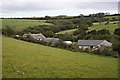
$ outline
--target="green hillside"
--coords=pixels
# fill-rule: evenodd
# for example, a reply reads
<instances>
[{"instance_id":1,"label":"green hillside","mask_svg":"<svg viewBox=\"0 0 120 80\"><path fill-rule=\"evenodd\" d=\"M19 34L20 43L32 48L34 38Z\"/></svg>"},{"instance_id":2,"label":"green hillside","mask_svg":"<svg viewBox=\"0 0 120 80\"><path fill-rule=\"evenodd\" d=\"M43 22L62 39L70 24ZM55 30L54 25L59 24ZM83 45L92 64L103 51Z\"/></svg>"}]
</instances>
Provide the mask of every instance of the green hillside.
<instances>
[{"instance_id":1,"label":"green hillside","mask_svg":"<svg viewBox=\"0 0 120 80\"><path fill-rule=\"evenodd\" d=\"M2 38L3 44L3 51L2 55L3 59L3 65L2 69L3 75L2 73L3 78L20 78L18 77L25 78L65 78L67 77L72 78L117 78L118 76L118 59L116 58L99 56L91 54L84 53L78 52L78 53L65 50L61 49L54 48L40 45L26 42L17 40L11 38L5 37Z\"/></svg>"},{"instance_id":2,"label":"green hillside","mask_svg":"<svg viewBox=\"0 0 120 80\"><path fill-rule=\"evenodd\" d=\"M25 28L30 27L41 25L53 25L49 23L46 23L46 20L34 20L20 19L0 19L1 22L2 20L2 26L3 28L7 26L15 27L17 31L18 30L21 30Z\"/></svg>"},{"instance_id":3,"label":"green hillside","mask_svg":"<svg viewBox=\"0 0 120 80\"><path fill-rule=\"evenodd\" d=\"M89 27L89 30L88 31L94 30L98 30L105 29L109 30L112 35L114 31L117 27L118 29L118 21L113 21L109 23L110 24L105 25L106 22L104 22L100 25L99 23L94 23L93 26ZM114 25L114 23L115 23L115 24Z\"/></svg>"},{"instance_id":4,"label":"green hillside","mask_svg":"<svg viewBox=\"0 0 120 80\"><path fill-rule=\"evenodd\" d=\"M71 34L78 29L69 29L71 30L67 30L61 31L55 34L63 34L67 33Z\"/></svg>"},{"instance_id":5,"label":"green hillside","mask_svg":"<svg viewBox=\"0 0 120 80\"><path fill-rule=\"evenodd\" d=\"M105 29L109 30L112 35L114 31L117 27L118 29L118 21L113 21L109 23L110 24L105 25L106 22L101 23L101 25L97 22L98 23L93 23L93 26L89 27L88 30L89 31L94 30L98 30ZM69 29L71 30L67 30L56 33L57 34L63 34L67 33L71 34L76 30L78 29Z\"/></svg>"}]
</instances>

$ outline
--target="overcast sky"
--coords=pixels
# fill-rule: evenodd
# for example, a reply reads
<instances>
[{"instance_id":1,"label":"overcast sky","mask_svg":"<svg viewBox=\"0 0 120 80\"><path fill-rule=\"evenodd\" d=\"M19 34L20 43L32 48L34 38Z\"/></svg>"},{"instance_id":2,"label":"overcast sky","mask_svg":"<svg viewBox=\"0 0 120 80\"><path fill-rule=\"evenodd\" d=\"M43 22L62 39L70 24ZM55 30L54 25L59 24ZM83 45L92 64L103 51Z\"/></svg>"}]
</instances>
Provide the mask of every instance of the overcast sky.
<instances>
[{"instance_id":1,"label":"overcast sky","mask_svg":"<svg viewBox=\"0 0 120 80\"><path fill-rule=\"evenodd\" d=\"M2 12L1 10L0 17L31 17L35 16L37 17L49 15L48 16L66 15L71 16L76 16L82 14L86 15L94 13L103 12L110 12L111 14L118 13L118 1L120 0L114 0L114 3L113 1L112 3L113 0L101 0L101 2L98 0L89 0L91 1L85 0L82 1L78 0L38 0L40 1L36 0L4 0L0 1L1 4L0 5Z\"/></svg>"}]
</instances>

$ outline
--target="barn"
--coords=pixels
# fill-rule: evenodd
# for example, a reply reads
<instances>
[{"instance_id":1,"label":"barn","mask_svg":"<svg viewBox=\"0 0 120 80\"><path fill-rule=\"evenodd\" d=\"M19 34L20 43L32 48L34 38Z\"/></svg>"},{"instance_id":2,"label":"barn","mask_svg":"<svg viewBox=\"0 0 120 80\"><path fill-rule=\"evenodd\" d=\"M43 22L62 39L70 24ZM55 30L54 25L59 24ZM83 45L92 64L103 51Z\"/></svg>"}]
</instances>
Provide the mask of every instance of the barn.
<instances>
[{"instance_id":1,"label":"barn","mask_svg":"<svg viewBox=\"0 0 120 80\"><path fill-rule=\"evenodd\" d=\"M112 45L112 43L111 43L106 40L78 40L78 44L77 42L79 48L85 50L86 48L89 49L101 48L106 47L111 47Z\"/></svg>"}]
</instances>

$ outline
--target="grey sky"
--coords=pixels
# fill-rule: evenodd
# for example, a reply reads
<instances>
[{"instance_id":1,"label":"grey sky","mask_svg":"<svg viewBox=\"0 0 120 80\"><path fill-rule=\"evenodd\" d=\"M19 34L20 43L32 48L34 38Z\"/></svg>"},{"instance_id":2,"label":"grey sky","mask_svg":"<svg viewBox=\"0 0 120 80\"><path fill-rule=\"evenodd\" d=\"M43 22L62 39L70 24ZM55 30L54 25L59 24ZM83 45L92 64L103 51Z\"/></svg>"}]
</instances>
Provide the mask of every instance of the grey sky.
<instances>
[{"instance_id":1,"label":"grey sky","mask_svg":"<svg viewBox=\"0 0 120 80\"><path fill-rule=\"evenodd\" d=\"M115 0L115 2L110 1L110 0L106 2L105 1L99 2L96 0L91 1L91 2L87 0L84 1L84 2L77 0L72 0L74 1L70 0L69 1L67 0L38 0L40 1L34 0L3 0L2 3L1 5L0 3L0 7L2 7L2 11L0 15L0 17L26 17L39 16L43 16L50 15L48 16L64 15L70 15L68 16L75 15L84 14L86 15L99 12L109 12L113 14L114 13L118 13L118 0Z\"/></svg>"}]
</instances>

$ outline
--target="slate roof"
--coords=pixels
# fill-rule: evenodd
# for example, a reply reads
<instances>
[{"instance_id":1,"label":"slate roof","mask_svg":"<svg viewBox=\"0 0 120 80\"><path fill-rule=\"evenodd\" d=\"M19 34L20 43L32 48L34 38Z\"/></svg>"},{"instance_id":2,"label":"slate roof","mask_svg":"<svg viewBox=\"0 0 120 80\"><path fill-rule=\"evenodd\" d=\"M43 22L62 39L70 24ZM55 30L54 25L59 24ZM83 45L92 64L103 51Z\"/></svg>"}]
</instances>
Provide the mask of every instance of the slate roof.
<instances>
[{"instance_id":1,"label":"slate roof","mask_svg":"<svg viewBox=\"0 0 120 80\"><path fill-rule=\"evenodd\" d=\"M37 40L42 40L49 43L54 43L52 44L59 42L59 38L47 38L42 34L41 33L37 34L33 34L29 33L30 34L24 34L23 37L31 36L33 38Z\"/></svg>"},{"instance_id":2,"label":"slate roof","mask_svg":"<svg viewBox=\"0 0 120 80\"><path fill-rule=\"evenodd\" d=\"M43 40L47 38L42 34L41 33L39 34L31 34L29 35L35 39L39 40L42 39Z\"/></svg>"},{"instance_id":3,"label":"slate roof","mask_svg":"<svg viewBox=\"0 0 120 80\"><path fill-rule=\"evenodd\" d=\"M104 41L105 40L78 40L78 45L81 46L94 46L98 45Z\"/></svg>"},{"instance_id":4,"label":"slate roof","mask_svg":"<svg viewBox=\"0 0 120 80\"><path fill-rule=\"evenodd\" d=\"M59 38L46 38L46 40L47 42L56 43L59 41Z\"/></svg>"}]
</instances>

